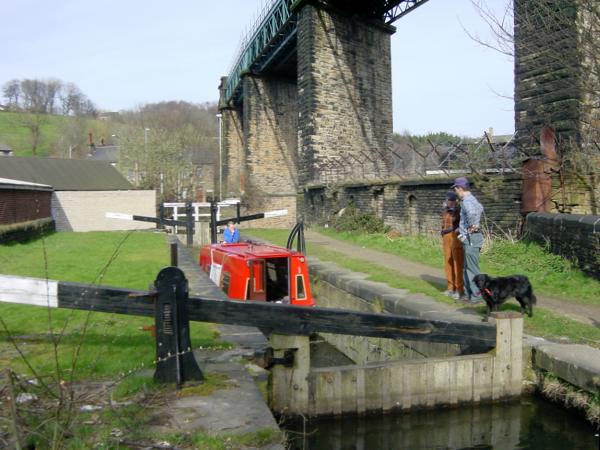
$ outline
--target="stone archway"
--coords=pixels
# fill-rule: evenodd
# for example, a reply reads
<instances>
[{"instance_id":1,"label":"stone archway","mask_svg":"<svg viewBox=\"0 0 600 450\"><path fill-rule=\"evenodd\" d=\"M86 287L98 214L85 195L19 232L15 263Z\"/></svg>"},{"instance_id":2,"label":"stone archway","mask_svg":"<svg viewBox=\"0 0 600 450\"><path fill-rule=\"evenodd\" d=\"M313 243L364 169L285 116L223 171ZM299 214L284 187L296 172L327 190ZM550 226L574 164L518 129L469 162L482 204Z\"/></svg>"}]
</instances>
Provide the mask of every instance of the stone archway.
<instances>
[{"instance_id":1,"label":"stone archway","mask_svg":"<svg viewBox=\"0 0 600 450\"><path fill-rule=\"evenodd\" d=\"M420 230L418 216L418 202L417 197L413 194L409 194L407 198L407 228L408 234L418 234Z\"/></svg>"}]
</instances>

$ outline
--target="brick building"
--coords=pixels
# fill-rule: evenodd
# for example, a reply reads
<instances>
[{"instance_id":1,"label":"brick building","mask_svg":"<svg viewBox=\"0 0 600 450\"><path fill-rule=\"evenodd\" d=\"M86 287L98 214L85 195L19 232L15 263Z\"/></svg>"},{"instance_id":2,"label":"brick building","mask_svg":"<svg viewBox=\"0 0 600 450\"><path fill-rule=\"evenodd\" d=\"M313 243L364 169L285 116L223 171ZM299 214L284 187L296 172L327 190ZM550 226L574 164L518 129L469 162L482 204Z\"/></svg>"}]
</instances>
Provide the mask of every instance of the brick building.
<instances>
[{"instance_id":1,"label":"brick building","mask_svg":"<svg viewBox=\"0 0 600 450\"><path fill-rule=\"evenodd\" d=\"M64 159L17 157L3 158L0 163L0 178L8 178L29 187L42 185L51 190L50 210L58 231L90 231L153 228L154 224L105 218L106 212L116 212L154 216L156 211L156 195L154 190L136 190L116 169L106 162ZM19 211L28 210L30 215L35 213L42 202L30 193L27 197L24 193L17 199L10 200L17 206ZM3 204L9 205L8 194L4 198Z\"/></svg>"},{"instance_id":2,"label":"brick building","mask_svg":"<svg viewBox=\"0 0 600 450\"><path fill-rule=\"evenodd\" d=\"M51 217L51 207L52 187L44 184L32 183L12 179L0 178L0 225L4 225L24 222Z\"/></svg>"}]
</instances>

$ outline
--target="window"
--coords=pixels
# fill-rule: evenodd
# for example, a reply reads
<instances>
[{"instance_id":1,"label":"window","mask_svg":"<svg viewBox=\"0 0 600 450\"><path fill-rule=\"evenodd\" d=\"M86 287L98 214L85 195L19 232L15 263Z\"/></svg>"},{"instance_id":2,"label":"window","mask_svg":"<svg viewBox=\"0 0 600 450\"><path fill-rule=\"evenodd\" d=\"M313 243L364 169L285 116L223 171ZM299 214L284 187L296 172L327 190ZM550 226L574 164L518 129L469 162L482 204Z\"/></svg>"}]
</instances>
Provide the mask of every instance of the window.
<instances>
[{"instance_id":1,"label":"window","mask_svg":"<svg viewBox=\"0 0 600 450\"><path fill-rule=\"evenodd\" d=\"M227 294L229 289L231 278L231 274L227 272L226 271L223 275L222 280L222 290Z\"/></svg>"},{"instance_id":2,"label":"window","mask_svg":"<svg viewBox=\"0 0 600 450\"><path fill-rule=\"evenodd\" d=\"M298 300L302 300L306 299L306 296L304 283L304 279L303 275L297 275L296 278L296 293L297 293L296 297Z\"/></svg>"}]
</instances>

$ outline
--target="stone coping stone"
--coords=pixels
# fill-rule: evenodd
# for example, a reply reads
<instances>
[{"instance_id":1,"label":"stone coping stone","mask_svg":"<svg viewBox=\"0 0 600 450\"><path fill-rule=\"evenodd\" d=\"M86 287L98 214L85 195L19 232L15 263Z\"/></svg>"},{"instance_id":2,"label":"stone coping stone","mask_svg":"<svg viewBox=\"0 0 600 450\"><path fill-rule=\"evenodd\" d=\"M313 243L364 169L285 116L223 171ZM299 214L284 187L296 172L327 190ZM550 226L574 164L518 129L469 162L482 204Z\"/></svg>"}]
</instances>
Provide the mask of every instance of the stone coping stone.
<instances>
[{"instance_id":1,"label":"stone coping stone","mask_svg":"<svg viewBox=\"0 0 600 450\"><path fill-rule=\"evenodd\" d=\"M247 368L243 363L235 361L214 362L210 360L217 359L207 351L195 352L204 372L225 374L228 387L217 390L208 396L196 395L175 398L168 404L163 413L168 417L168 429L186 432L191 432L199 429L215 435L230 434L245 434L267 429L278 431L279 428L271 412L265 403L260 392ZM285 446L278 444L273 444L262 449L283 450Z\"/></svg>"},{"instance_id":2,"label":"stone coping stone","mask_svg":"<svg viewBox=\"0 0 600 450\"><path fill-rule=\"evenodd\" d=\"M573 344L544 343L536 346L533 350L533 360L536 367L549 371L560 378L572 384L592 393L597 393L600 389L600 349L596 349L585 345Z\"/></svg>"},{"instance_id":3,"label":"stone coping stone","mask_svg":"<svg viewBox=\"0 0 600 450\"><path fill-rule=\"evenodd\" d=\"M385 311L393 314L406 315L436 320L446 321L473 322L480 323L483 318L469 307L459 310L438 302L423 294L411 294L407 290L393 288L383 283L367 280L368 275L344 269L330 262L324 262L312 257L308 258L309 272L312 276L325 281L336 287L368 302L382 301Z\"/></svg>"}]
</instances>

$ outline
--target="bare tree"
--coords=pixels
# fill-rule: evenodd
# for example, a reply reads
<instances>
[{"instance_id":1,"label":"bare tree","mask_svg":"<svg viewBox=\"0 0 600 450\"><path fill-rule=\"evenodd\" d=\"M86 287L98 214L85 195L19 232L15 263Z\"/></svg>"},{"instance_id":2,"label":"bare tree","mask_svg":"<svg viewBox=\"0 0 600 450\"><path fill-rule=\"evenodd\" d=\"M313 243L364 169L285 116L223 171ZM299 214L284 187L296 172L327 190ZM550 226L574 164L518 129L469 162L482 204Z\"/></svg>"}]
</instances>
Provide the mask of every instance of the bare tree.
<instances>
[{"instance_id":1,"label":"bare tree","mask_svg":"<svg viewBox=\"0 0 600 450\"><path fill-rule=\"evenodd\" d=\"M120 157L119 168L134 184L147 188L158 189L162 201L191 200L194 196L195 171L192 162L192 154L199 151L215 154L218 150L216 111L216 104L196 104L175 101L143 105L138 110L126 111L120 115L123 123L120 135Z\"/></svg>"},{"instance_id":2,"label":"bare tree","mask_svg":"<svg viewBox=\"0 0 600 450\"><path fill-rule=\"evenodd\" d=\"M3 87L3 93L4 97L8 100L8 105L11 110L19 110L19 100L21 93L21 89L20 80L14 79L7 82Z\"/></svg>"},{"instance_id":3,"label":"bare tree","mask_svg":"<svg viewBox=\"0 0 600 450\"><path fill-rule=\"evenodd\" d=\"M46 113L51 114L55 113L55 103L62 87L62 81L55 79L50 79L46 81L46 94L45 109Z\"/></svg>"},{"instance_id":4,"label":"bare tree","mask_svg":"<svg viewBox=\"0 0 600 450\"><path fill-rule=\"evenodd\" d=\"M31 150L33 155L36 156L39 145L41 141L42 133L42 126L48 121L47 117L43 114L39 113L35 113L27 116L24 116L21 121L22 126L28 129L30 133Z\"/></svg>"}]
</instances>

